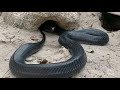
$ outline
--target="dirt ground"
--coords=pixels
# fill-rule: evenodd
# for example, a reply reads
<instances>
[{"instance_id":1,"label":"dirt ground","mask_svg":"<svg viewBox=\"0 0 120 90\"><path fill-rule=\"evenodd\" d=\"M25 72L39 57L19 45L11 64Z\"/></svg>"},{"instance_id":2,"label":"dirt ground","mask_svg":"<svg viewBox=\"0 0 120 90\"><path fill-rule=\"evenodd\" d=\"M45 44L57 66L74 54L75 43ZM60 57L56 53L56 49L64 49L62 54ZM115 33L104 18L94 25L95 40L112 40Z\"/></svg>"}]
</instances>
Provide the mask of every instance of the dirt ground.
<instances>
[{"instance_id":1,"label":"dirt ground","mask_svg":"<svg viewBox=\"0 0 120 90\"><path fill-rule=\"evenodd\" d=\"M86 52L88 60L86 65L82 71L77 75L72 78L120 78L120 31L116 31L118 32L108 32L110 39L109 43L105 46L86 45L82 45L84 48ZM2 17L0 17L0 78L15 78L11 73L9 69L9 65L10 57L19 46L25 43L32 42L36 42L37 40L41 40L41 36L42 37L39 32L40 31L31 31L14 28L5 24L3 21ZM58 40L58 37L59 36L46 33L47 39L45 45L41 51L27 59L26 63L31 63L38 64L40 61L45 59L53 63L60 62L68 59L69 57L70 59L70 55L69 53L64 47L60 46L57 40ZM35 37L35 38L38 38L34 40L31 39ZM92 51L93 53L90 52Z\"/></svg>"}]
</instances>

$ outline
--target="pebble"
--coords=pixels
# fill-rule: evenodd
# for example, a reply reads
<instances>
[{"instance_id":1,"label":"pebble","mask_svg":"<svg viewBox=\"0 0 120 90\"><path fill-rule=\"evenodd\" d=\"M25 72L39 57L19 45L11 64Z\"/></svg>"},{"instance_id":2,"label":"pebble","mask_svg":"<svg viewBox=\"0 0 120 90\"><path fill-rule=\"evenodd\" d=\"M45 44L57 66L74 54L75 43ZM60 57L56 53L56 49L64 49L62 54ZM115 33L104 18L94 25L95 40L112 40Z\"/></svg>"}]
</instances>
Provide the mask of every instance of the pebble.
<instances>
[{"instance_id":1,"label":"pebble","mask_svg":"<svg viewBox=\"0 0 120 90\"><path fill-rule=\"evenodd\" d=\"M38 41L39 40L37 36L31 36L30 39L34 41Z\"/></svg>"},{"instance_id":2,"label":"pebble","mask_svg":"<svg viewBox=\"0 0 120 90\"><path fill-rule=\"evenodd\" d=\"M49 61L45 59L41 61L40 64L47 64L48 62Z\"/></svg>"},{"instance_id":3,"label":"pebble","mask_svg":"<svg viewBox=\"0 0 120 90\"><path fill-rule=\"evenodd\" d=\"M87 50L88 53L94 53L94 50L90 49L91 50Z\"/></svg>"},{"instance_id":4,"label":"pebble","mask_svg":"<svg viewBox=\"0 0 120 90\"><path fill-rule=\"evenodd\" d=\"M33 57L30 57L26 59L26 62L29 62L33 61Z\"/></svg>"}]
</instances>

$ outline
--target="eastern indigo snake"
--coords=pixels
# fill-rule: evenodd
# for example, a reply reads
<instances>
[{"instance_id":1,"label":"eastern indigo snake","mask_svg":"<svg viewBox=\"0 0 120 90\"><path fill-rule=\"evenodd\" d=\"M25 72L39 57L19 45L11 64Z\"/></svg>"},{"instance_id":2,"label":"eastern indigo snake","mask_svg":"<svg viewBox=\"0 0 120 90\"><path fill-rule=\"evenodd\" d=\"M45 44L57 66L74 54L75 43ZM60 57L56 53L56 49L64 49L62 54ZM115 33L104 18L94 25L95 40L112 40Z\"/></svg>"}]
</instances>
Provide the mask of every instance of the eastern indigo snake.
<instances>
[{"instance_id":1,"label":"eastern indigo snake","mask_svg":"<svg viewBox=\"0 0 120 90\"><path fill-rule=\"evenodd\" d=\"M16 77L25 78L68 78L73 76L80 72L82 68L86 65L87 59L86 53L85 52L83 48L80 44L86 43L84 44L100 45L102 46L108 43L109 39L108 34L100 30L96 29L85 29L78 31L67 31L63 29L56 24L57 23L53 21L49 21L45 23L39 28L39 29L43 37L42 41L40 41L36 43L28 43L21 46L15 51L10 60L9 66L11 71ZM44 44L46 38L44 33L42 32L44 31L58 34L59 36L59 40L58 40L61 45L68 49L70 53L72 56L69 60L62 62L58 63L44 64L25 64L25 62L26 58L36 53L41 49ZM54 26L54 30L53 28Z\"/></svg>"}]
</instances>

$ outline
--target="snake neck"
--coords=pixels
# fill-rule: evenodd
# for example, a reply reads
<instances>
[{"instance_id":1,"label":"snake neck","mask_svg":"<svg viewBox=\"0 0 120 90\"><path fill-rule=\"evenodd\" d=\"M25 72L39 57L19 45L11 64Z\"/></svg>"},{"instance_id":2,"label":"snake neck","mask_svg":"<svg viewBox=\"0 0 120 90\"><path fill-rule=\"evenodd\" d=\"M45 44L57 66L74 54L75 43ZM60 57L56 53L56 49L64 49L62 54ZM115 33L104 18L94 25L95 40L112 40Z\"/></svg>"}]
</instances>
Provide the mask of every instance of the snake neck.
<instances>
[{"instance_id":1,"label":"snake neck","mask_svg":"<svg viewBox=\"0 0 120 90\"><path fill-rule=\"evenodd\" d=\"M56 26L54 31L52 31L58 35L60 35L68 31L58 26Z\"/></svg>"},{"instance_id":2,"label":"snake neck","mask_svg":"<svg viewBox=\"0 0 120 90\"><path fill-rule=\"evenodd\" d=\"M46 37L43 31L44 30L40 30L41 34L42 34L43 38L41 42L43 42L44 43L46 39Z\"/></svg>"}]
</instances>

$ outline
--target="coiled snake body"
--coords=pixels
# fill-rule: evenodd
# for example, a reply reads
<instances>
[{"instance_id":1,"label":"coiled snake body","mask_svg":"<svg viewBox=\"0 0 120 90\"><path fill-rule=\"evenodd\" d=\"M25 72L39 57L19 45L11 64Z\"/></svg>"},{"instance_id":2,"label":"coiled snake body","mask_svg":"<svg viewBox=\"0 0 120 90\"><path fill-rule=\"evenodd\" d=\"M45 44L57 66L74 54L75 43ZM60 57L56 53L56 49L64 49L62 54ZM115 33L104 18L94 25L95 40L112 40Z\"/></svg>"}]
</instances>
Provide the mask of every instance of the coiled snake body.
<instances>
[{"instance_id":1,"label":"coiled snake body","mask_svg":"<svg viewBox=\"0 0 120 90\"><path fill-rule=\"evenodd\" d=\"M10 60L9 66L11 71L16 77L27 78L68 78L73 76L80 72L81 70L85 65L87 61L87 57L85 52L83 48L80 44L81 43L91 44L96 45L106 45L109 40L109 39L108 35L104 32L100 30L94 29L89 30L89 29L82 30L78 31L67 31L63 29L58 26L53 22L49 22L40 27L41 30L39 31L42 33L43 37L42 41L35 43L28 43L21 46L15 52L12 56ZM38 52L41 49L44 44L46 38L44 32L43 34L43 30L48 32L52 32L57 33L59 36L60 34L59 40L58 40L60 44L69 50L72 56L70 59L64 62L59 63L43 64L36 65L34 64L29 64L29 65L24 63L25 59L33 54ZM49 29L53 26L55 26L55 27L54 31L51 30L53 29Z\"/></svg>"}]
</instances>

